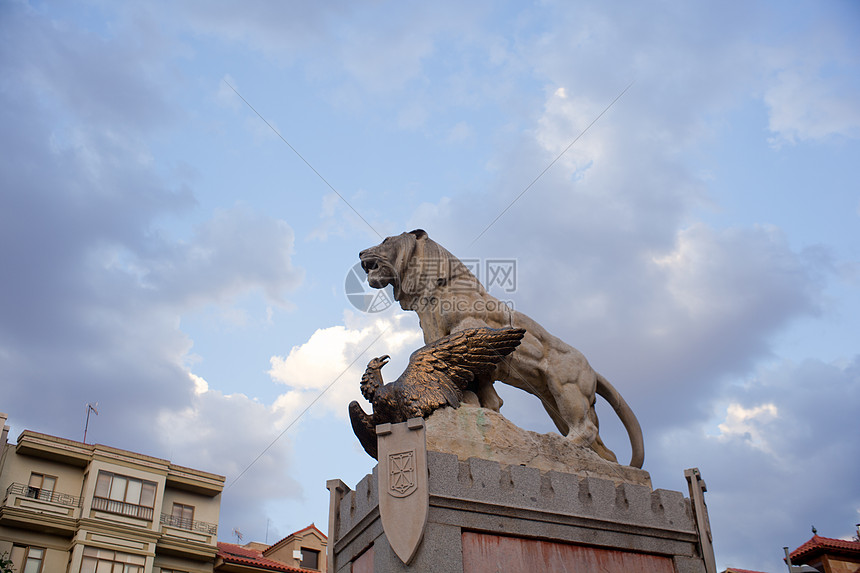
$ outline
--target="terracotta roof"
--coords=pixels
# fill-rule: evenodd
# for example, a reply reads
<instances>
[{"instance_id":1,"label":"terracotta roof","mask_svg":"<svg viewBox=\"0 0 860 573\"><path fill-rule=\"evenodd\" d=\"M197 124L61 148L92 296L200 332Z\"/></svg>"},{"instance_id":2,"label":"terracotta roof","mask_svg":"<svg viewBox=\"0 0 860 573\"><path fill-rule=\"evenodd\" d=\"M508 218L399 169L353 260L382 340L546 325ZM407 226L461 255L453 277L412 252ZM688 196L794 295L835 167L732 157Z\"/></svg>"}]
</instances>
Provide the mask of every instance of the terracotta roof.
<instances>
[{"instance_id":1,"label":"terracotta roof","mask_svg":"<svg viewBox=\"0 0 860 573\"><path fill-rule=\"evenodd\" d=\"M278 547L283 543L293 538L306 531L311 530L316 531L322 539L327 541L327 536L316 527L314 523L311 523L310 525L303 528L292 533L269 546L264 552L264 554L268 554L277 550Z\"/></svg>"},{"instance_id":2,"label":"terracotta roof","mask_svg":"<svg viewBox=\"0 0 860 573\"><path fill-rule=\"evenodd\" d=\"M722 573L767 573L765 572L742 569L729 567Z\"/></svg>"},{"instance_id":3,"label":"terracotta roof","mask_svg":"<svg viewBox=\"0 0 860 573\"><path fill-rule=\"evenodd\" d=\"M327 540L327 536L320 530L316 527L314 523L311 523L310 525L303 528L291 534L291 536L293 536L303 532L307 530L312 529L316 531L321 536Z\"/></svg>"},{"instance_id":4,"label":"terracotta roof","mask_svg":"<svg viewBox=\"0 0 860 573\"><path fill-rule=\"evenodd\" d=\"M284 563L265 558L260 551L229 543L218 542L218 550L217 557L222 559L226 563L249 566L257 568L263 571L275 571L289 573L308 573L309 570L293 567Z\"/></svg>"},{"instance_id":5,"label":"terracotta roof","mask_svg":"<svg viewBox=\"0 0 860 573\"><path fill-rule=\"evenodd\" d=\"M860 542L829 538L814 535L810 540L791 552L790 557L793 563L797 563L812 556L829 551L845 554L851 554L860 556Z\"/></svg>"}]
</instances>

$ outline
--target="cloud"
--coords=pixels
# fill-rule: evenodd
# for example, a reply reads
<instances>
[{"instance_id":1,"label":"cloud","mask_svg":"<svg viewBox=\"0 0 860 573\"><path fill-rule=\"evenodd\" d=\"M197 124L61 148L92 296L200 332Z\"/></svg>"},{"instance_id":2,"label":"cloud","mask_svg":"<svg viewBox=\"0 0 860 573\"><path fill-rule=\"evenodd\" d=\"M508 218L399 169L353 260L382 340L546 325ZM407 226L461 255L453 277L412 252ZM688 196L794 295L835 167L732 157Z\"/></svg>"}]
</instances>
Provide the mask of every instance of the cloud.
<instances>
[{"instance_id":1,"label":"cloud","mask_svg":"<svg viewBox=\"0 0 860 573\"><path fill-rule=\"evenodd\" d=\"M323 76L316 63L323 61L327 71L345 72L368 89L381 92L393 85L401 85L420 74L422 59L433 49L434 37L440 28L452 27L452 23L433 10L422 8L426 16L416 18L412 11L393 6L356 8L345 2L307 5L282 5L273 7L265 3L254 2L238 7L228 2L184 2L174 8L194 31L261 52L274 61L286 66L298 62L307 66L307 74ZM379 13L380 9L386 11L383 18ZM403 24L408 18L411 25ZM328 79L334 74L326 73Z\"/></svg>"},{"instance_id":2,"label":"cloud","mask_svg":"<svg viewBox=\"0 0 860 573\"><path fill-rule=\"evenodd\" d=\"M609 115L581 140L570 160L557 163L495 223L470 251L466 248L479 232L473 221L477 212L489 223L522 192L508 182L532 179L568 144L555 127L565 121L584 122L590 116L579 102L557 91L548 93L546 111L530 133L498 176L502 195L444 198L434 207L423 205L421 226L460 258L504 257L518 260L518 289L509 296L517 309L530 315L560 337L581 348L598 370L629 389L623 392L628 400L658 403L672 399L689 399L693 406L676 414L693 417L722 377L742 373L770 353L771 337L798 317L815 315L820 307L822 288L834 269L827 257L793 250L783 232L772 225L720 229L691 220L695 207L702 205L707 183L696 178L675 155L638 139L635 123L630 137L622 137ZM661 425L670 420L662 414L645 421Z\"/></svg>"},{"instance_id":3,"label":"cloud","mask_svg":"<svg viewBox=\"0 0 860 573\"><path fill-rule=\"evenodd\" d=\"M819 140L832 136L860 138L860 84L853 75L854 71L846 66L835 72L826 69L828 62L816 62L806 67L794 67L776 72L771 86L767 89L764 99L769 109L769 129L775 134L771 141L776 145L806 140Z\"/></svg>"},{"instance_id":4,"label":"cloud","mask_svg":"<svg viewBox=\"0 0 860 573\"><path fill-rule=\"evenodd\" d=\"M189 355L193 342L179 326L184 313L209 304L228 305L244 294L262 293L272 304L288 305L285 296L302 282L302 273L292 265L294 233L287 224L242 205L197 216L200 223L186 238L173 237L170 218L188 214L197 204L192 188L164 176L163 161L151 148L152 128L178 117L162 90L166 70L158 62L161 38L153 32L142 42L142 30L124 21L117 23L117 35L85 33L71 21L54 21L24 5L4 6L3 33L22 50L17 57L3 51L4 75L0 119L5 127L0 134L0 265L4 270L3 295L0 299L0 378L9 381L3 396L16 424L61 436L78 437L87 402L100 402L99 417L90 423L88 439L155 455L169 454L153 424L174 415L192 429L194 420L188 417L193 402L211 398L204 380L189 378ZM182 450L182 441L196 438L177 434L171 447Z\"/></svg>"},{"instance_id":5,"label":"cloud","mask_svg":"<svg viewBox=\"0 0 860 573\"><path fill-rule=\"evenodd\" d=\"M194 34L264 54L268 64L292 70L337 108L361 113L381 101L391 102L396 106L378 115L378 122L408 130L423 126L432 112L446 114L461 104L480 109L486 100L503 101L518 96L510 75L527 72L521 62L512 56L511 37L517 30L496 30L487 26L487 17L496 11L488 4L443 2L423 5L355 5L341 2L321 4L270 6L254 2L240 7L224 2L184 2L174 6L174 25L184 34L188 28ZM438 57L445 60L445 67L431 66ZM494 74L486 73L484 64L492 61ZM431 74L445 79L429 81ZM408 93L408 103L399 98ZM452 126L458 121L445 118Z\"/></svg>"},{"instance_id":6,"label":"cloud","mask_svg":"<svg viewBox=\"0 0 860 573\"><path fill-rule=\"evenodd\" d=\"M782 566L780 547L797 547L811 536L807 524L815 524L823 536L838 537L850 534L860 506L860 497L852 486L860 476L860 469L855 462L860 453L856 438L856 412L860 404L860 356L848 363L840 365L810 359L799 362L785 361L761 370L742 384L725 384L714 402L715 418L686 428L662 432L659 448L652 448L649 464L655 484L677 482L682 468L698 466L708 486L707 500L717 554L725 565L776 571ZM756 539L757 551L749 552L749 539ZM673 476L669 470L677 467Z\"/></svg>"},{"instance_id":7,"label":"cloud","mask_svg":"<svg viewBox=\"0 0 860 573\"><path fill-rule=\"evenodd\" d=\"M160 450L169 452L172 459L192 467L207 468L228 477L222 499L221 527L238 527L243 532L260 536L260 523L265 523L273 508L299 506L307 510L307 499L316 497L319 492L305 490L296 478L306 455L307 435L313 435L315 440L330 440L317 422L321 420L328 429L334 428L339 437L330 448L344 450L357 460L365 460L365 454L357 450L346 420L348 401L361 399L358 382L368 360L376 354L389 353L394 361L386 370L391 378L404 367L409 353L421 344L421 335L407 315L365 315L346 312L343 324L319 329L304 343L293 347L286 356L272 356L271 379L286 388L268 405L240 393L226 394L212 388L203 378L192 373L187 374L194 387L193 396L182 406L163 404L154 425ZM311 518L304 514L299 520Z\"/></svg>"},{"instance_id":8,"label":"cloud","mask_svg":"<svg viewBox=\"0 0 860 573\"><path fill-rule=\"evenodd\" d=\"M362 401L369 408L360 393L358 383L369 360L377 355L388 354L393 358L383 374L392 380L405 368L409 353L423 345L421 332L415 328L412 316L387 312L380 315L357 314L346 311L344 325L318 329L305 344L293 347L286 356L272 356L269 373L273 380L290 388L276 400L275 407L284 419L291 419L314 398L321 397L319 405L314 411L316 415L323 415L324 410L344 418L347 414L347 404L352 400Z\"/></svg>"},{"instance_id":9,"label":"cloud","mask_svg":"<svg viewBox=\"0 0 860 573\"><path fill-rule=\"evenodd\" d=\"M612 57L623 57L623 47L612 44L612 38L664 32L637 29L635 10L627 17L590 20L577 11L560 15L557 25L571 24L570 34L549 34L538 49L540 69L547 77L544 108L500 161L486 190L421 205L413 222L461 258L516 258L519 288L510 297L516 308L538 320L554 334L584 351L591 363L617 386L652 434L691 423L708 414L723 381L746 373L762 361L772 359L774 337L797 319L818 315L825 286L836 270L826 248L814 254L793 248L783 230L773 226L755 225L720 228L700 221L701 210L713 206L711 183L691 168L686 153L707 143L717 125L710 123L709 114L749 94L745 80L755 77L756 67L742 62L732 81L712 86L714 70L725 70L747 43L741 34L688 46L682 24L644 43L635 60L644 72L627 93L576 142L574 146L531 187L525 189L624 88L623 77L613 86L614 73L594 74L594 65L610 69ZM546 417L538 402L506 393L507 409L519 420L541 420ZM579 59L580 44L606 42L597 62ZM609 446L627 443L622 430L608 423ZM684 70L667 76L656 73L670 62ZM582 77L602 77L598 84L583 84ZM500 217L476 243L476 236L501 213ZM699 24L713 15L696 13ZM673 84L681 74L690 85ZM684 404L683 408L666 408L666 404Z\"/></svg>"},{"instance_id":10,"label":"cloud","mask_svg":"<svg viewBox=\"0 0 860 573\"><path fill-rule=\"evenodd\" d=\"M264 2L252 1L240 7L224 1L202 2L192 0L175 4L165 20L182 23L183 28L187 26L197 34L215 37L227 44L252 49L287 64L301 57L304 49L320 49L324 47L330 22L333 18L347 16L352 10L351 4L342 2L328 3L324 5L293 5L281 4L273 6Z\"/></svg>"},{"instance_id":11,"label":"cloud","mask_svg":"<svg viewBox=\"0 0 860 573\"><path fill-rule=\"evenodd\" d=\"M303 272L294 268L291 262L294 246L294 233L287 223L254 212L246 206L238 205L228 210L217 210L212 219L198 226L192 239L187 243L182 242L168 243L165 248L134 264L144 267L141 279L144 289L154 289L165 300L186 305L197 300L220 301L261 286L269 302L286 305L283 293L297 287L302 282Z\"/></svg>"},{"instance_id":12,"label":"cloud","mask_svg":"<svg viewBox=\"0 0 860 573\"><path fill-rule=\"evenodd\" d=\"M859 19L855 7L836 3L828 6L805 19L785 43L761 49L761 59L765 66L763 98L769 113L769 128L773 135L770 142L776 146L810 140L819 141L829 137L860 138L860 83L858 79L856 58L852 56L860 47L855 31Z\"/></svg>"},{"instance_id":13,"label":"cloud","mask_svg":"<svg viewBox=\"0 0 860 573\"><path fill-rule=\"evenodd\" d=\"M737 403L731 403L727 408L725 421L717 425L723 439L739 436L749 441L751 445L767 453L771 452L770 447L764 438L762 426L775 419L778 415L778 408L772 403L767 403L750 408L745 408Z\"/></svg>"},{"instance_id":14,"label":"cloud","mask_svg":"<svg viewBox=\"0 0 860 573\"><path fill-rule=\"evenodd\" d=\"M23 2L5 6L1 25L6 42L19 48L15 52L9 51L0 56L0 64L7 72L6 84L14 92L21 90L38 93L38 101L53 111L69 112L92 128L108 130L129 126L136 130L146 130L156 127L163 127L176 119L176 110L167 103L168 86L158 82L162 69L162 57L174 47L154 29L145 29L139 25L118 25L116 29L101 35L85 30L68 20L52 20Z\"/></svg>"},{"instance_id":15,"label":"cloud","mask_svg":"<svg viewBox=\"0 0 860 573\"><path fill-rule=\"evenodd\" d=\"M226 395L216 390L204 390L205 381L191 374L196 386L195 395L186 407L178 409L166 404L154 420L155 436L162 451L169 452L171 460L186 466L207 469L227 478L222 496L220 524L230 528L237 527L242 531L248 531L266 520L266 503L272 500L296 499L303 497L303 488L294 476L293 439L291 435L280 435L283 427L273 408L250 399L241 393ZM230 531L221 531L221 537L226 539Z\"/></svg>"}]
</instances>

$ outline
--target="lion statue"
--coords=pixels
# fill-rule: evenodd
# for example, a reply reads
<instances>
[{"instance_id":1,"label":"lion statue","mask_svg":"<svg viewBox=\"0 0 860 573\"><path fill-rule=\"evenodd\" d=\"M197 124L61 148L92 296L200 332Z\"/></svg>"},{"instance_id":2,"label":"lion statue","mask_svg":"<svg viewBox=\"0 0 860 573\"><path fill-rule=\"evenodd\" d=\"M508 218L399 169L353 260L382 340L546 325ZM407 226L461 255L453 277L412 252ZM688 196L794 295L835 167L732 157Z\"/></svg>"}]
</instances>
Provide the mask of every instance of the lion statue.
<instances>
[{"instance_id":1,"label":"lion statue","mask_svg":"<svg viewBox=\"0 0 860 573\"><path fill-rule=\"evenodd\" d=\"M384 239L382 243L360 252L359 257L371 287L380 289L392 284L394 296L402 309L416 311L426 344L465 329L489 327L495 329L510 327L525 329L526 333L519 348L500 362L492 373L479 378L469 388L481 406L498 411L503 403L493 387L494 381L501 381L537 396L562 435L578 444L590 447L604 459L617 462L616 455L603 444L598 432L598 419L594 406L596 393L607 400L621 420L628 434L632 449L631 466L641 468L644 461L644 447L641 429L635 415L617 390L601 375L594 370L581 352L551 334L530 317L511 308L491 295L461 261L419 229ZM463 400L474 400L468 391Z\"/></svg>"}]
</instances>

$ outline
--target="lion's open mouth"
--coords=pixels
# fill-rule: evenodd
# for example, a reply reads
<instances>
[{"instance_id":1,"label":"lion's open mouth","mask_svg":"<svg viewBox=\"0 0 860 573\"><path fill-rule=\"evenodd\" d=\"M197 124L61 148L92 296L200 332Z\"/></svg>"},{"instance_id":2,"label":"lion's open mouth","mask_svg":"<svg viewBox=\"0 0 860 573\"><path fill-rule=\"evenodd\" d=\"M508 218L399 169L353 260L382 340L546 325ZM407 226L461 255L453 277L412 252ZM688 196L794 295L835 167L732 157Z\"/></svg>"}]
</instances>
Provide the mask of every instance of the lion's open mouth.
<instances>
[{"instance_id":1,"label":"lion's open mouth","mask_svg":"<svg viewBox=\"0 0 860 573\"><path fill-rule=\"evenodd\" d=\"M369 254L361 257L361 267L367 273L368 283L372 288L383 288L389 284L395 283L395 273L393 267L386 261L380 257Z\"/></svg>"}]
</instances>

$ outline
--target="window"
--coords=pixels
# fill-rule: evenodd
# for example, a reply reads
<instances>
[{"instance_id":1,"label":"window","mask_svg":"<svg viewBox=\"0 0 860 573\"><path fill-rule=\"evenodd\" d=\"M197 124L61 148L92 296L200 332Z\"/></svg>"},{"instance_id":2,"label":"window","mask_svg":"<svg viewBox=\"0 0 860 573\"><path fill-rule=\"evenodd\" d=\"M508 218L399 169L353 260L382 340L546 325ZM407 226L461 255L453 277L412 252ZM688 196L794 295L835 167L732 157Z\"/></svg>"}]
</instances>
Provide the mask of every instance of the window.
<instances>
[{"instance_id":1,"label":"window","mask_svg":"<svg viewBox=\"0 0 860 573\"><path fill-rule=\"evenodd\" d=\"M11 559L17 570L21 573L41 573L44 559L45 549L18 545L13 545Z\"/></svg>"},{"instance_id":2,"label":"window","mask_svg":"<svg viewBox=\"0 0 860 573\"><path fill-rule=\"evenodd\" d=\"M56 484L56 477L33 472L31 475L26 494L26 497L50 501Z\"/></svg>"},{"instance_id":3,"label":"window","mask_svg":"<svg viewBox=\"0 0 860 573\"><path fill-rule=\"evenodd\" d=\"M306 548L302 547L301 550L302 558L301 563L301 567L307 569L319 570L319 559L320 551Z\"/></svg>"},{"instance_id":4,"label":"window","mask_svg":"<svg viewBox=\"0 0 860 573\"><path fill-rule=\"evenodd\" d=\"M93 508L110 512L151 520L155 501L156 483L102 471L100 471L97 480Z\"/></svg>"},{"instance_id":5,"label":"window","mask_svg":"<svg viewBox=\"0 0 860 573\"><path fill-rule=\"evenodd\" d=\"M193 524L194 510L193 506L178 503L174 503L171 516L172 518L172 525L186 529L192 529Z\"/></svg>"},{"instance_id":6,"label":"window","mask_svg":"<svg viewBox=\"0 0 860 573\"><path fill-rule=\"evenodd\" d=\"M117 551L108 550L91 547L85 547L83 551L83 558L81 568L81 573L143 573L146 560L144 556L129 554Z\"/></svg>"},{"instance_id":7,"label":"window","mask_svg":"<svg viewBox=\"0 0 860 573\"><path fill-rule=\"evenodd\" d=\"M173 503L173 509L172 516L177 519L181 519L191 521L193 520L194 510L193 506L176 503Z\"/></svg>"}]
</instances>

